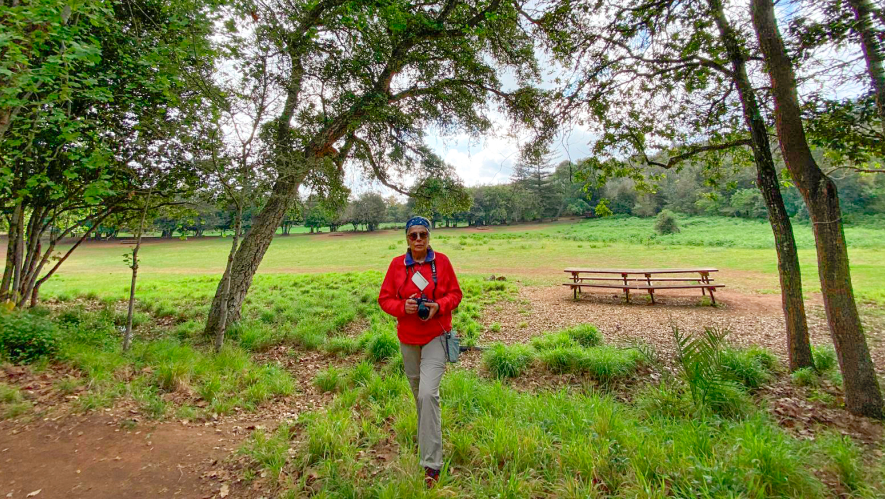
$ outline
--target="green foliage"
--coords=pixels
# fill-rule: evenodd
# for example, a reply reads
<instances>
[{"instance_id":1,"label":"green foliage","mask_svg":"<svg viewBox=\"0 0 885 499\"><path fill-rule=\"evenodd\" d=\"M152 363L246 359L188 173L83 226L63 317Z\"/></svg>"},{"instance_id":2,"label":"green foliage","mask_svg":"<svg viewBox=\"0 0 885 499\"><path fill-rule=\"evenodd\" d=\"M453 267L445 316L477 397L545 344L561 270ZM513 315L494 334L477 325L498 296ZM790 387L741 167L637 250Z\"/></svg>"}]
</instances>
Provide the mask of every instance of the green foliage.
<instances>
[{"instance_id":1,"label":"green foliage","mask_svg":"<svg viewBox=\"0 0 885 499\"><path fill-rule=\"evenodd\" d=\"M585 373L604 383L628 376L634 372L639 364L641 356L636 349L623 349L607 346L602 346L587 348L576 345L571 346L560 346L540 353L541 362L551 371L557 373Z\"/></svg>"},{"instance_id":2,"label":"green foliage","mask_svg":"<svg viewBox=\"0 0 885 499\"><path fill-rule=\"evenodd\" d=\"M531 364L534 359L535 355L531 349L525 345L520 344L514 345L505 345L500 343L496 343L490 347L484 352L483 359L483 363L487 370L494 376L500 378L507 378L516 377L522 374Z\"/></svg>"},{"instance_id":3,"label":"green foliage","mask_svg":"<svg viewBox=\"0 0 885 499\"><path fill-rule=\"evenodd\" d=\"M827 372L838 366L837 356L835 350L830 346L821 346L823 347L814 346L812 349L815 367L821 372Z\"/></svg>"},{"instance_id":4,"label":"green foliage","mask_svg":"<svg viewBox=\"0 0 885 499\"><path fill-rule=\"evenodd\" d=\"M51 358L55 356L59 347L59 333L55 325L49 320L41 316L25 312L11 311L13 312L0 311L0 356L5 358L15 363L30 363L40 358Z\"/></svg>"},{"instance_id":5,"label":"green foliage","mask_svg":"<svg viewBox=\"0 0 885 499\"><path fill-rule=\"evenodd\" d=\"M584 347L592 347L600 345L603 339L601 334L596 327L590 324L582 324L561 331L566 334L578 344Z\"/></svg>"},{"instance_id":6,"label":"green foliage","mask_svg":"<svg viewBox=\"0 0 885 499\"><path fill-rule=\"evenodd\" d=\"M540 336L536 336L531 339L531 346L539 352L543 352L559 348L566 348L576 346L576 342L565 332L560 332L558 333L545 334Z\"/></svg>"},{"instance_id":7,"label":"green foliage","mask_svg":"<svg viewBox=\"0 0 885 499\"><path fill-rule=\"evenodd\" d=\"M352 457L356 450L352 444L357 435L357 431L350 417L350 411L334 411L320 417L316 417L311 420L307 430L307 444L304 457L306 464L312 464L322 460L339 460Z\"/></svg>"},{"instance_id":8,"label":"green foliage","mask_svg":"<svg viewBox=\"0 0 885 499\"><path fill-rule=\"evenodd\" d=\"M728 367L724 367L722 360L723 341L728 331L706 328L703 333L695 335L685 335L674 326L673 333L677 348L677 360L680 371L680 377L687 387L697 409L710 409L713 413L728 417L734 417L744 415L752 404L742 386L732 379L751 382L758 381L760 374L755 368L761 368L761 356L728 354Z\"/></svg>"},{"instance_id":9,"label":"green foliage","mask_svg":"<svg viewBox=\"0 0 885 499\"><path fill-rule=\"evenodd\" d=\"M343 382L340 371L334 366L331 366L326 369L318 373L314 379L314 383L318 388L324 392L332 392L336 391L343 386Z\"/></svg>"},{"instance_id":10,"label":"green foliage","mask_svg":"<svg viewBox=\"0 0 885 499\"><path fill-rule=\"evenodd\" d=\"M342 356L354 354L360 350L358 339L344 336L334 336L326 339L324 349L330 353L337 354Z\"/></svg>"},{"instance_id":11,"label":"green foliage","mask_svg":"<svg viewBox=\"0 0 885 499\"><path fill-rule=\"evenodd\" d=\"M555 373L563 373L578 372L582 369L585 350L578 346L562 346L549 350L540 352L540 359L542 363L546 368Z\"/></svg>"},{"instance_id":12,"label":"green foliage","mask_svg":"<svg viewBox=\"0 0 885 499\"><path fill-rule=\"evenodd\" d=\"M607 201L604 199L600 199L595 208L594 207L594 212L597 217L604 218L609 217L615 215L607 205Z\"/></svg>"},{"instance_id":13,"label":"green foliage","mask_svg":"<svg viewBox=\"0 0 885 499\"><path fill-rule=\"evenodd\" d=\"M791 373L791 378L794 384L798 386L815 387L820 385L820 377L818 373L814 368L808 367L803 367Z\"/></svg>"},{"instance_id":14,"label":"green foliage","mask_svg":"<svg viewBox=\"0 0 885 499\"><path fill-rule=\"evenodd\" d=\"M771 353L760 348L756 347L749 349L726 348L720 354L719 360L722 374L724 379L739 383L750 389L756 389L771 378L772 371L777 365L776 357Z\"/></svg>"},{"instance_id":15,"label":"green foliage","mask_svg":"<svg viewBox=\"0 0 885 499\"><path fill-rule=\"evenodd\" d=\"M585 349L583 358L581 362L581 371L604 383L627 377L635 371L639 364L641 357L638 351L634 349L621 349L609 346L600 346Z\"/></svg>"},{"instance_id":16,"label":"green foliage","mask_svg":"<svg viewBox=\"0 0 885 499\"><path fill-rule=\"evenodd\" d=\"M863 460L863 452L860 446L849 437L835 433L828 433L817 439L818 446L829 459L827 465L835 473L842 485L852 492L867 492L867 480Z\"/></svg>"},{"instance_id":17,"label":"green foliage","mask_svg":"<svg viewBox=\"0 0 885 499\"><path fill-rule=\"evenodd\" d=\"M673 213L668 210L663 210L658 216L655 223L655 232L661 235L668 235L675 234L680 232L679 226Z\"/></svg>"},{"instance_id":18,"label":"green foliage","mask_svg":"<svg viewBox=\"0 0 885 499\"><path fill-rule=\"evenodd\" d=\"M399 341L395 333L391 331L384 331L372 335L366 345L366 353L369 359L375 362L383 362L397 355L400 349L399 345Z\"/></svg>"}]
</instances>

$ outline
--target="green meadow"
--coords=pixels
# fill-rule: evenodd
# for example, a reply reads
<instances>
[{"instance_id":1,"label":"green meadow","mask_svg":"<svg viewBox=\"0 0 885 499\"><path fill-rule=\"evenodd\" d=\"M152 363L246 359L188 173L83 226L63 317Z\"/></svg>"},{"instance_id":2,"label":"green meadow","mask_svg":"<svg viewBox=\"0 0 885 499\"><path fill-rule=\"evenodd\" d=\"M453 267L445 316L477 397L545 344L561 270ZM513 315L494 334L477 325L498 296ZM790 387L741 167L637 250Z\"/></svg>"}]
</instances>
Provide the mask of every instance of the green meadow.
<instances>
[{"instance_id":1,"label":"green meadow","mask_svg":"<svg viewBox=\"0 0 885 499\"><path fill-rule=\"evenodd\" d=\"M213 238L148 242L142 249L133 348L127 353L119 349L130 277L122 256L129 246L111 242L85 244L43 289L47 304L25 312L0 312L0 363L26 364L34 373L72 367L79 374L58 379L54 390L74 396L73 409L86 414L132 400L141 418L120 423L131 430L148 421L178 420L207 421L299 399L311 388L333 396L327 406L252 432L227 463L237 479L230 496L260 491L265 497L494 497L498 498L575 497L882 497L885 493L883 443L856 440L822 424L813 428L813 438L800 438L772 414L766 392L774 384L822 410L840 410L841 379L832 349L815 349L818 370L789 374L774 354L758 347L739 349L722 340L726 332L708 329L704 341L682 343L677 358L664 361L652 346L614 346L592 323L549 332L512 344L483 342L482 314L509 300L518 300L518 285L554 285L564 279L562 268L575 265L649 267L717 266L726 285L747 292L777 292L776 262L770 232L763 222L718 218L680 218L681 233L656 237L651 219L615 218L477 229L438 229L433 232L433 247L449 255L458 271L465 297L453 320L466 345L487 345L474 363L451 366L441 385L445 463L439 487L426 491L417 457L415 408L402 367L394 321L376 306L377 290L390 259L405 249L401 231L288 236L275 239L245 301L241 320L230 328L223 351L215 355L201 330L229 247L229 239ZM847 226L856 289L871 311L885 303L885 230L872 225ZM50 408L31 403L24 388L0 383L0 418L30 420L48 416ZM796 227L808 292L816 290L813 241L808 226ZM323 366L303 379L287 368L287 361L316 351L323 354ZM508 281L484 281L488 274L505 275ZM674 342L693 332L674 331ZM534 375L547 381L532 385Z\"/></svg>"},{"instance_id":2,"label":"green meadow","mask_svg":"<svg viewBox=\"0 0 885 499\"><path fill-rule=\"evenodd\" d=\"M438 229L433 232L433 247L449 255L459 274L477 276L493 274L517 278L529 284L551 284L564 281L563 268L570 266L618 267L675 267L712 266L720 269L719 279L729 287L746 292L774 293L778 290L777 263L772 233L766 221L719 217L685 217L678 219L681 230L678 234L658 236L653 229L654 218L613 218L529 225L495 226L482 231L469 228ZM286 274L386 270L391 258L405 250L404 238L399 230L386 230L373 233L348 232L278 236L271 245L259 269L259 274ZM177 278L183 275L218 275L224 269L230 238L189 238L191 239L152 240L144 245L140 253L142 282ZM62 293L109 292L128 287L129 271L122 258L129 246L108 242L80 247L42 290L48 296ZM885 303L885 225L871 220L864 224L846 226L855 292L861 301ZM819 291L813 236L809 225L797 223L794 228L800 255L805 291L809 293Z\"/></svg>"}]
</instances>

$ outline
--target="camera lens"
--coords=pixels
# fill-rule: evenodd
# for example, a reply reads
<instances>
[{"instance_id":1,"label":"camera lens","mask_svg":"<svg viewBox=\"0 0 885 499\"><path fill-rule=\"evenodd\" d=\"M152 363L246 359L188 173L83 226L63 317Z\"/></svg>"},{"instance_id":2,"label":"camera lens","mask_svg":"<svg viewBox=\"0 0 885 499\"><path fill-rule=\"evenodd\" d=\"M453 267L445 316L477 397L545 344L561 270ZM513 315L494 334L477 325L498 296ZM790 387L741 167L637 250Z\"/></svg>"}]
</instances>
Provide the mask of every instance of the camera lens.
<instances>
[{"instance_id":1,"label":"camera lens","mask_svg":"<svg viewBox=\"0 0 885 499\"><path fill-rule=\"evenodd\" d=\"M426 305L423 301L418 304L417 314L420 319L425 320L429 317L430 311Z\"/></svg>"}]
</instances>

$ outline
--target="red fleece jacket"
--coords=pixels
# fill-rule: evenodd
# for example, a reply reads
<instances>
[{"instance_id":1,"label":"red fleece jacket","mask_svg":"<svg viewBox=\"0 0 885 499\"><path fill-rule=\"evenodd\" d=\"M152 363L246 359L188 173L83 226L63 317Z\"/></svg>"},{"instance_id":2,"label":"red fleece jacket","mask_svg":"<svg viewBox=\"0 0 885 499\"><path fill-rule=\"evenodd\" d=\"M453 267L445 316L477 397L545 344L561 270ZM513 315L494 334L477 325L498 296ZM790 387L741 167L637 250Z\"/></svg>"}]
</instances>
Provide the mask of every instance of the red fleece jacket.
<instances>
[{"instance_id":1,"label":"red fleece jacket","mask_svg":"<svg viewBox=\"0 0 885 499\"><path fill-rule=\"evenodd\" d=\"M407 255L402 255L393 259L382 284L378 300L380 306L387 313L397 318L397 330L399 339L402 343L414 345L425 345L445 331L450 330L452 325L452 313L458 306L462 298L462 293L453 268L448 258L441 253L433 252L433 258L436 263L437 277L437 286L433 284L431 262L417 263L407 267L406 263ZM424 291L424 295L439 304L439 310L429 321L422 321L417 314L405 314L405 301L414 294L420 297L421 292L411 279L415 272L420 272L429 283ZM428 252L428 258L431 254L432 248Z\"/></svg>"}]
</instances>

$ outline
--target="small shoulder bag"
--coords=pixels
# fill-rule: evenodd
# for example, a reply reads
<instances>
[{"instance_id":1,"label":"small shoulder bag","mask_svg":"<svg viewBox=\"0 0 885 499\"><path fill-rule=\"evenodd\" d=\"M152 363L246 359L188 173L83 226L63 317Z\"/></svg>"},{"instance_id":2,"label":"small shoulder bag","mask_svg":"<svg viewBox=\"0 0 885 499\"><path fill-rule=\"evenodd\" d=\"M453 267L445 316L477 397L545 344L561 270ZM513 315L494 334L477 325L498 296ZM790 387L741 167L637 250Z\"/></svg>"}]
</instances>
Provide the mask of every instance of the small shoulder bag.
<instances>
[{"instance_id":1,"label":"small shoulder bag","mask_svg":"<svg viewBox=\"0 0 885 499\"><path fill-rule=\"evenodd\" d=\"M446 356L446 361L453 364L459 360L460 352L460 340L453 328L448 331L444 331L441 336L441 340L443 344ZM437 283L437 276L435 260L431 262L432 278L434 285L434 296ZM437 319L437 323L442 327L441 324Z\"/></svg>"}]
</instances>

